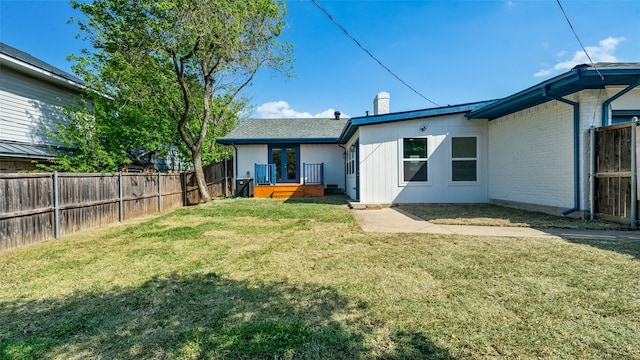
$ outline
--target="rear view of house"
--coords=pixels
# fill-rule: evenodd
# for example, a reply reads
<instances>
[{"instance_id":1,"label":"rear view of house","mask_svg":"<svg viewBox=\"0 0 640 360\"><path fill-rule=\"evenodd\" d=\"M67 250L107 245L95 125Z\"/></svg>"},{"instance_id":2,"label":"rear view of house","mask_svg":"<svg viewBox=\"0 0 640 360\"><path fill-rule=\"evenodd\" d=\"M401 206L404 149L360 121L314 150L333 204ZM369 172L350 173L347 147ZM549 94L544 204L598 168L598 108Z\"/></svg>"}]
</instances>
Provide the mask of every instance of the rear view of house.
<instances>
[{"instance_id":1,"label":"rear view of house","mask_svg":"<svg viewBox=\"0 0 640 360\"><path fill-rule=\"evenodd\" d=\"M593 65L579 65L569 71L502 99L402 112L389 112L389 94L382 92L375 97L373 115L342 120L327 120L323 123L288 119L257 119L246 122L220 142L236 146L236 166L239 176L253 177L257 184L264 181L259 165L276 166L276 183L287 182L302 183L303 162L323 162L326 179L344 188L345 193L363 206L370 204L425 203L495 203L558 214L584 214L588 211L593 213L597 176L589 171L596 150L590 136L591 129L629 121L640 114L640 63L600 63ZM332 132L324 137L312 130L315 123ZM314 148L312 144L323 144L323 148ZM637 190L624 188L628 194Z\"/></svg>"}]
</instances>

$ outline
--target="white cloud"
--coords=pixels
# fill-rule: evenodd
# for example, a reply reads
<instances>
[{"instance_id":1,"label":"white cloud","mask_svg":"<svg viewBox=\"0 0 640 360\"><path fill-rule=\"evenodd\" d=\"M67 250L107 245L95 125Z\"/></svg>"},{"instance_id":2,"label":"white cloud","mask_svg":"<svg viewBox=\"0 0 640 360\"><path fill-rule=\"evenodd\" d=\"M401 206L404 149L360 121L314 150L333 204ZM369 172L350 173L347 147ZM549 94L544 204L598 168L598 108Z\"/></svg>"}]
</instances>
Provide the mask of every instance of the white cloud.
<instances>
[{"instance_id":1,"label":"white cloud","mask_svg":"<svg viewBox=\"0 0 640 360\"><path fill-rule=\"evenodd\" d=\"M300 112L291 108L289 104L285 101L279 100L281 101L267 102L257 107L256 112L258 118L333 118L335 110L331 108L314 115L308 112ZM341 113L341 118L349 118L350 116Z\"/></svg>"},{"instance_id":2,"label":"white cloud","mask_svg":"<svg viewBox=\"0 0 640 360\"><path fill-rule=\"evenodd\" d=\"M609 37L600 41L597 46L586 46L585 48L594 63L601 62L615 62L619 61L614 54L615 51L619 43L626 39L622 37ZM579 64L585 64L590 62L584 51L581 49L574 53L572 58L569 60L561 61L552 67L547 69L542 69L533 75L537 77L543 77L555 73L568 70ZM569 53L565 51L558 52L558 57L561 58Z\"/></svg>"}]
</instances>

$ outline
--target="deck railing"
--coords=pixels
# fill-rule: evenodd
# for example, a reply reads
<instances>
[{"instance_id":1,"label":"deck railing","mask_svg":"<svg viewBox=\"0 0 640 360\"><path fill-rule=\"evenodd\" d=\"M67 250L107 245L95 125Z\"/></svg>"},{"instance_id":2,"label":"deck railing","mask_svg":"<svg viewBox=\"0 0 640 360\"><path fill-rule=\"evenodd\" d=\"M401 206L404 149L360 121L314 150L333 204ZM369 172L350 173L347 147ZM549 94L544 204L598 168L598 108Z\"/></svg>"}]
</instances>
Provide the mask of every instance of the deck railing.
<instances>
[{"instance_id":1,"label":"deck railing","mask_svg":"<svg viewBox=\"0 0 640 360\"><path fill-rule=\"evenodd\" d=\"M276 182L276 171L275 164L255 164L254 169L254 185L274 185Z\"/></svg>"},{"instance_id":2,"label":"deck railing","mask_svg":"<svg viewBox=\"0 0 640 360\"><path fill-rule=\"evenodd\" d=\"M309 164L303 163L303 184L324 184L324 163L316 164Z\"/></svg>"}]
</instances>

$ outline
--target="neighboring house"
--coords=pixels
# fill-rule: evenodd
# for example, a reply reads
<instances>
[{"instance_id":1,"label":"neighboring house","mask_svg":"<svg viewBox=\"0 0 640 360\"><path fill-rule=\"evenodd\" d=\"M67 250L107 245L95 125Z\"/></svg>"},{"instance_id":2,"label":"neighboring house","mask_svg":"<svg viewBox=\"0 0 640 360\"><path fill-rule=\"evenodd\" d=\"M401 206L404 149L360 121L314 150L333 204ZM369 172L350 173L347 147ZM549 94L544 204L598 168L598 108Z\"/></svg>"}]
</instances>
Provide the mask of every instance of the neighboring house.
<instances>
[{"instance_id":1,"label":"neighboring house","mask_svg":"<svg viewBox=\"0 0 640 360\"><path fill-rule=\"evenodd\" d=\"M348 119L337 141L332 143L334 151L326 152L324 163L345 171L344 189L346 194L363 205L373 204L420 203L495 203L561 214L584 211L589 208L589 128L630 121L633 116L640 115L640 63L600 63L593 66L583 65L503 99L388 114L389 95L380 92L374 101L374 115ZM273 161L270 153L275 146L269 144L269 135L274 129L273 120L251 119L251 137L263 141L254 151L236 145L236 168L240 177L254 177L249 165ZM294 140L301 131L301 126L283 121L277 129ZM312 133L305 136L307 144L315 140ZM315 119L307 119L305 124L313 124ZM224 143L233 144L233 138Z\"/></svg>"},{"instance_id":2,"label":"neighboring house","mask_svg":"<svg viewBox=\"0 0 640 360\"><path fill-rule=\"evenodd\" d=\"M55 155L48 147L60 145L47 136L47 130L55 130L55 124L65 121L62 108L73 103L75 98L85 90L81 80L26 53L0 42L0 173L35 169L34 160L41 161L51 160Z\"/></svg>"},{"instance_id":3,"label":"neighboring house","mask_svg":"<svg viewBox=\"0 0 640 360\"><path fill-rule=\"evenodd\" d=\"M0 42L0 173L37 170L34 161L44 162L55 158L55 152L50 148L62 145L47 136L47 131L56 130L56 124L67 122L63 113L63 107L75 104L77 99L86 89L82 80L9 45ZM137 172L153 169L163 172L182 171L192 168L191 164L185 163L180 157L176 149L170 149L163 158L145 151L140 151L130 154L133 163L122 168L126 171Z\"/></svg>"},{"instance_id":4,"label":"neighboring house","mask_svg":"<svg viewBox=\"0 0 640 360\"><path fill-rule=\"evenodd\" d=\"M218 143L235 147L235 166L234 173L237 179L253 179L255 196L279 197L302 196L318 196L324 194L324 189L344 189L345 180L344 161L344 148L337 142L347 121L341 118L338 111L334 119L305 118L281 119L249 119L244 121L224 138L218 139Z\"/></svg>"}]
</instances>

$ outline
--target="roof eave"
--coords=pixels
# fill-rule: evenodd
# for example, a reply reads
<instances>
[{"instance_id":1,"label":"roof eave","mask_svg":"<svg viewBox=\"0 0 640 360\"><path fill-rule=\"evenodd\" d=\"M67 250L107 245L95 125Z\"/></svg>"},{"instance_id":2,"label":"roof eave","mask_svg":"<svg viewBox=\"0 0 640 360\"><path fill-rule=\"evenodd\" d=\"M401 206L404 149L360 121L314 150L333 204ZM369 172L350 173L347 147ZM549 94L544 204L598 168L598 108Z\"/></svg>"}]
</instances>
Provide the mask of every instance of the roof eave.
<instances>
[{"instance_id":1,"label":"roof eave","mask_svg":"<svg viewBox=\"0 0 640 360\"><path fill-rule=\"evenodd\" d=\"M31 64L25 62L2 53L0 53L0 63L16 70L38 78L42 79L67 87L82 91L86 91L87 87L81 83L56 74Z\"/></svg>"},{"instance_id":2,"label":"roof eave","mask_svg":"<svg viewBox=\"0 0 640 360\"><path fill-rule=\"evenodd\" d=\"M441 116L458 114L470 112L477 108L482 108L496 101L497 100L488 100L485 101L463 104L416 110L378 115L352 118L352 123L355 125L370 125L401 121L429 118Z\"/></svg>"},{"instance_id":3,"label":"roof eave","mask_svg":"<svg viewBox=\"0 0 640 360\"><path fill-rule=\"evenodd\" d=\"M358 130L359 126L360 125L354 125L351 120L349 120L343 130L339 138L339 143L342 144L346 143L353 135Z\"/></svg>"},{"instance_id":4,"label":"roof eave","mask_svg":"<svg viewBox=\"0 0 640 360\"><path fill-rule=\"evenodd\" d=\"M555 77L512 95L480 109L469 112L466 116L470 119L486 119L491 120L529 108L553 100L544 94L549 94L560 97L569 95L585 89L597 89L612 85L629 85L640 77L640 69L626 69L622 68L600 69L597 71L593 69L576 68L564 74Z\"/></svg>"},{"instance_id":5,"label":"roof eave","mask_svg":"<svg viewBox=\"0 0 640 360\"><path fill-rule=\"evenodd\" d=\"M225 145L248 145L252 144L256 145L263 144L339 144L339 138L221 138L216 141L220 144Z\"/></svg>"}]
</instances>

